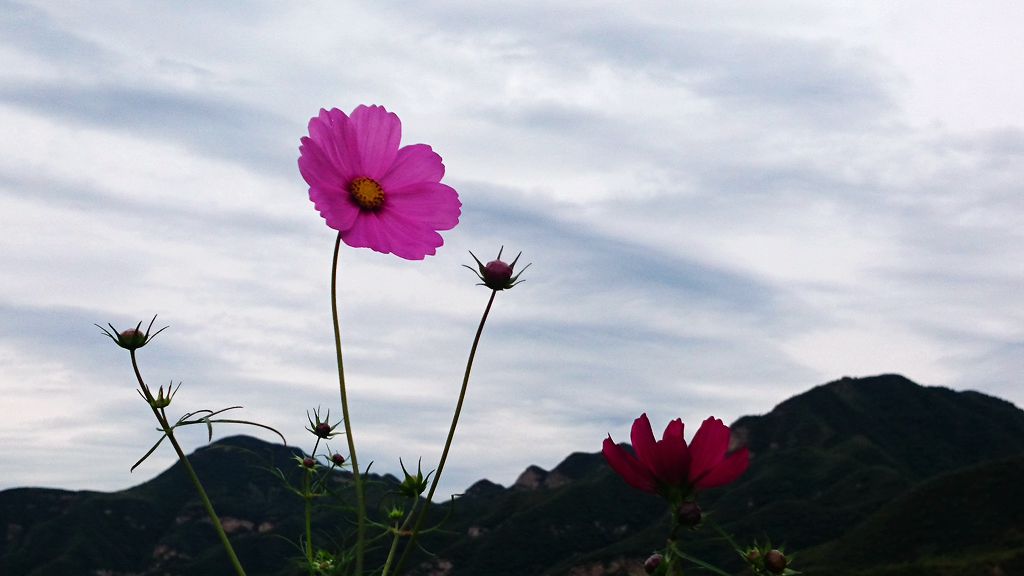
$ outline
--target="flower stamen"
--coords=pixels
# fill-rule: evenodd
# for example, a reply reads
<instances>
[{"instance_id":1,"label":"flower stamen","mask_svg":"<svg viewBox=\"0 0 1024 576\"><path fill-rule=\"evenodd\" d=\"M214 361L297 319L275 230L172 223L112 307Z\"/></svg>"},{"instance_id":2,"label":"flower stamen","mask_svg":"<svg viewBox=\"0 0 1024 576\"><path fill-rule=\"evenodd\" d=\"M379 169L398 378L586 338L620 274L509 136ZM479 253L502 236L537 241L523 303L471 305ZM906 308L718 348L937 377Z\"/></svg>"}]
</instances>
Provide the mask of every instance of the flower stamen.
<instances>
[{"instance_id":1,"label":"flower stamen","mask_svg":"<svg viewBox=\"0 0 1024 576\"><path fill-rule=\"evenodd\" d=\"M349 186L349 191L353 199L359 207L365 210L374 211L380 209L384 202L384 192L380 185L374 180L366 177L361 177L353 180Z\"/></svg>"}]
</instances>

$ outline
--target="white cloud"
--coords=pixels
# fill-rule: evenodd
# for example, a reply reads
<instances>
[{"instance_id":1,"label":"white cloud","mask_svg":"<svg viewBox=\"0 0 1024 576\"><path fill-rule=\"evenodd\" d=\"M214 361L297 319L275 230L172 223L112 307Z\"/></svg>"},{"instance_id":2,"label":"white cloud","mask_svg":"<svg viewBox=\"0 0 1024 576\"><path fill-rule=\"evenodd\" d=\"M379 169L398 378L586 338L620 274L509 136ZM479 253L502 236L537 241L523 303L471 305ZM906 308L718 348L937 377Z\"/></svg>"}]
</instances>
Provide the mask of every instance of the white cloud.
<instances>
[{"instance_id":1,"label":"white cloud","mask_svg":"<svg viewBox=\"0 0 1024 576\"><path fill-rule=\"evenodd\" d=\"M977 388L1024 404L1017 378L1022 338L1022 153L1015 43L1022 15L987 4L968 15L929 4L927 22L911 4L699 3L654 2L626 10L617 3L537 3L486 9L457 2L407 3L374 8L326 4L10 4L0 18L0 211L3 215L0 290L0 387L10 396L0 428L4 482L115 490L158 472L172 457L162 453L133 478L125 470L155 440L121 352L102 339L92 322L128 325L157 313L172 327L141 355L154 384L183 379L181 409L245 404L245 416L279 427L294 443L304 439L305 410L338 403L327 285L333 236L310 205L295 163L299 138L317 108L379 101L401 115L406 142L430 142L441 154L464 203L462 222L436 257L414 264L360 250L344 251L339 296L360 458L394 473L398 459L437 458L485 291L472 285L467 249L489 259L501 244L532 264L521 287L499 296L480 353L443 490L459 491L481 477L508 484L530 463L551 467L573 450L594 451L607 432L620 437L643 410L660 423L681 415L693 426L710 413L726 419L766 410L789 395L841 375L900 372L925 383ZM49 413L75 446L56 469L42 456ZM971 31L984 24L994 32L983 40Z\"/></svg>"}]
</instances>

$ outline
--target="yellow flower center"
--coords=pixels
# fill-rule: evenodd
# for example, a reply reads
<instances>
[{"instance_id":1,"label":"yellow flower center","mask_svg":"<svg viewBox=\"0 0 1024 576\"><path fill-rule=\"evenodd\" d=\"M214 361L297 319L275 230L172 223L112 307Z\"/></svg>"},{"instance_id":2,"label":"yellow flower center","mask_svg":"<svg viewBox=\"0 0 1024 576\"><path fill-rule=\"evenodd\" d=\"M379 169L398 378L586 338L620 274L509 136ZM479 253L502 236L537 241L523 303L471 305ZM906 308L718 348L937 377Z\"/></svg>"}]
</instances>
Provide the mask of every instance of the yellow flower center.
<instances>
[{"instance_id":1,"label":"yellow flower center","mask_svg":"<svg viewBox=\"0 0 1024 576\"><path fill-rule=\"evenodd\" d=\"M384 192L380 185L374 180L369 178L361 177L355 179L350 183L349 188L350 193L354 201L363 209L373 211L377 210L384 204Z\"/></svg>"}]
</instances>

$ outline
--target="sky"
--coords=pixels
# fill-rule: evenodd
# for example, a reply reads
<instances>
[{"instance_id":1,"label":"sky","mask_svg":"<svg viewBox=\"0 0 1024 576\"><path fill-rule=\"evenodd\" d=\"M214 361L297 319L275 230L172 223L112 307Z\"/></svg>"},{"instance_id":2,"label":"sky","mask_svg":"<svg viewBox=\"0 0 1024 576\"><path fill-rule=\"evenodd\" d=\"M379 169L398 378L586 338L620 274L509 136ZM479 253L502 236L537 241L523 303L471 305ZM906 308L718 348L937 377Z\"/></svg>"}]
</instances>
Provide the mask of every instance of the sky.
<instances>
[{"instance_id":1,"label":"sky","mask_svg":"<svg viewBox=\"0 0 1024 576\"><path fill-rule=\"evenodd\" d=\"M550 469L573 451L596 452L607 435L624 442L633 419L646 411L656 429L681 416L691 436L700 420L765 413L793 394L844 376L900 373L922 384L977 390L1024 405L1024 148L1024 4L1016 2L516 2L80 2L0 2L0 489L23 486L117 491L154 477L174 461L166 445L132 474L128 469L159 437L152 414L137 394L128 355L103 336L93 323L126 328L159 314L156 327L171 326L138 354L149 385L184 382L168 413L243 405L236 415L281 429L290 444L311 449L306 412L317 407L340 415L330 313L330 266L335 235L315 211L296 165L299 140L320 108L382 104L402 118L403 144L428 143L444 158L447 182L461 195L462 217L436 255L416 263L362 249L342 250L338 288L352 422L360 463L391 474L420 457L429 470L442 449L474 331L489 295L463 263L521 252L525 283L498 294L482 342L440 493L458 493L482 477L508 486L531 463ZM193 426L178 433L188 452L206 444L206 431ZM245 433L274 441L272 433L221 424L214 437Z\"/></svg>"}]
</instances>

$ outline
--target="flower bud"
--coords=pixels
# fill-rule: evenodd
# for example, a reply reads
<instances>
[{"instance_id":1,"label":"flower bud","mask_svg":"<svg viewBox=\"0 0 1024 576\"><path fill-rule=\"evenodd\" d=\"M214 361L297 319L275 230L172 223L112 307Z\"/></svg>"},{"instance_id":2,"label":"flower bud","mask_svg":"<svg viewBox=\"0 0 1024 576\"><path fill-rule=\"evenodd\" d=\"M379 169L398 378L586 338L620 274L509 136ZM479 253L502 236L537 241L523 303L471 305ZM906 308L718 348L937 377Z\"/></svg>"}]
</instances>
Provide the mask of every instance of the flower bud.
<instances>
[{"instance_id":1,"label":"flower bud","mask_svg":"<svg viewBox=\"0 0 1024 576\"><path fill-rule=\"evenodd\" d=\"M680 525L692 528L697 526L701 522L702 516L702 510L696 502L690 501L685 501L676 508L676 516Z\"/></svg>"},{"instance_id":2,"label":"flower bud","mask_svg":"<svg viewBox=\"0 0 1024 576\"><path fill-rule=\"evenodd\" d=\"M136 349L143 346L146 342L145 334L141 331L135 328L131 328L123 331L118 334L118 341L121 346L130 349Z\"/></svg>"},{"instance_id":3,"label":"flower bud","mask_svg":"<svg viewBox=\"0 0 1024 576\"><path fill-rule=\"evenodd\" d=\"M332 463L337 466L341 466L345 463L346 459L342 454L338 453L333 453L330 458Z\"/></svg>"},{"instance_id":4,"label":"flower bud","mask_svg":"<svg viewBox=\"0 0 1024 576\"><path fill-rule=\"evenodd\" d=\"M432 473L428 473L426 477L422 474L421 461L418 462L417 473L415 476L410 474L405 468L401 458L400 463L404 476L404 480L399 486L399 492L404 496L415 499L425 491L429 483L429 478Z\"/></svg>"},{"instance_id":5,"label":"flower bud","mask_svg":"<svg viewBox=\"0 0 1024 576\"><path fill-rule=\"evenodd\" d=\"M515 258L511 264L505 262L500 259L503 248L499 250L498 256L495 260L488 262L485 266L471 251L470 253L477 265L478 270L466 265L463 266L475 272L481 282L481 284L496 291L508 289L519 283L518 279L522 272L529 267L529 264L521 270L519 274L513 275L514 268L522 252Z\"/></svg>"},{"instance_id":6,"label":"flower bud","mask_svg":"<svg viewBox=\"0 0 1024 576\"><path fill-rule=\"evenodd\" d=\"M483 273L485 284L490 287L499 286L505 286L511 278L513 274L513 270L510 265L500 260L495 260L487 263L484 267L484 273Z\"/></svg>"},{"instance_id":7,"label":"flower bud","mask_svg":"<svg viewBox=\"0 0 1024 576\"><path fill-rule=\"evenodd\" d=\"M645 560L644 565L644 569L647 574L653 574L659 567L663 561L663 556L660 554L653 554Z\"/></svg>"},{"instance_id":8,"label":"flower bud","mask_svg":"<svg viewBox=\"0 0 1024 576\"><path fill-rule=\"evenodd\" d=\"M109 331L102 326L95 324L101 330L103 334L110 338L119 346L130 351L133 351L144 346L158 334L167 328L166 326L158 330L155 333L149 334L157 316L154 316L145 332L140 331L142 322L139 322L135 328L131 328L121 331L114 328L112 324L107 324L110 329Z\"/></svg>"},{"instance_id":9,"label":"flower bud","mask_svg":"<svg viewBox=\"0 0 1024 576\"><path fill-rule=\"evenodd\" d=\"M782 574L785 570L788 562L787 559L783 553L776 549L772 549L764 556L764 564L767 570L768 570L774 574Z\"/></svg>"},{"instance_id":10,"label":"flower bud","mask_svg":"<svg viewBox=\"0 0 1024 576\"><path fill-rule=\"evenodd\" d=\"M311 457L306 457L301 461L304 468L311 469L316 466L316 460Z\"/></svg>"},{"instance_id":11,"label":"flower bud","mask_svg":"<svg viewBox=\"0 0 1024 576\"><path fill-rule=\"evenodd\" d=\"M177 389L174 385L173 384L173 380L169 385L166 396L162 384L158 389L158 393L154 398L148 388L144 391L149 394L147 402L155 409L162 409L169 406ZM147 398L146 394L143 394L143 398ZM179 381L178 388L181 385Z\"/></svg>"},{"instance_id":12,"label":"flower bud","mask_svg":"<svg viewBox=\"0 0 1024 576\"><path fill-rule=\"evenodd\" d=\"M340 422L332 426L329 422L329 410L322 421L319 412L319 407L315 411L312 418L307 411L307 419L310 425L305 429L321 439L330 439L339 433L333 432Z\"/></svg>"}]
</instances>

